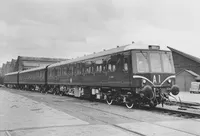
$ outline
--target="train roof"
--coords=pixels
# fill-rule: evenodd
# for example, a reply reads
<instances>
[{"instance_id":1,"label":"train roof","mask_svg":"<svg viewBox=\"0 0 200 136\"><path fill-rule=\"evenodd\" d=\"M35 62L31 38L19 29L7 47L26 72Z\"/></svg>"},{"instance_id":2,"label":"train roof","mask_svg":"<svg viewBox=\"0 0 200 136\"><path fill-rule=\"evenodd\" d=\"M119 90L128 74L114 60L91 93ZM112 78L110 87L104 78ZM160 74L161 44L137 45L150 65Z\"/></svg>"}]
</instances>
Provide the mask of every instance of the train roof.
<instances>
[{"instance_id":1,"label":"train roof","mask_svg":"<svg viewBox=\"0 0 200 136\"><path fill-rule=\"evenodd\" d=\"M111 48L113 49L106 50L96 53L81 57L65 61L63 61L49 65L48 68L49 68L62 65L68 64L74 62L83 61L89 59L98 57L108 55L115 53L131 50L149 50L149 45L145 44L144 44L132 43L134 44L130 44L121 46L117 46L116 48ZM171 51L166 47L160 47L159 51L160 50L167 51Z\"/></svg>"},{"instance_id":2,"label":"train roof","mask_svg":"<svg viewBox=\"0 0 200 136\"><path fill-rule=\"evenodd\" d=\"M5 74L4 76L6 76L18 74L18 71L14 72L13 72Z\"/></svg>"},{"instance_id":3,"label":"train roof","mask_svg":"<svg viewBox=\"0 0 200 136\"><path fill-rule=\"evenodd\" d=\"M33 68L26 70L18 72L21 73L19 74L23 73L35 71L45 69L46 67L47 66L42 66L40 67Z\"/></svg>"}]
</instances>

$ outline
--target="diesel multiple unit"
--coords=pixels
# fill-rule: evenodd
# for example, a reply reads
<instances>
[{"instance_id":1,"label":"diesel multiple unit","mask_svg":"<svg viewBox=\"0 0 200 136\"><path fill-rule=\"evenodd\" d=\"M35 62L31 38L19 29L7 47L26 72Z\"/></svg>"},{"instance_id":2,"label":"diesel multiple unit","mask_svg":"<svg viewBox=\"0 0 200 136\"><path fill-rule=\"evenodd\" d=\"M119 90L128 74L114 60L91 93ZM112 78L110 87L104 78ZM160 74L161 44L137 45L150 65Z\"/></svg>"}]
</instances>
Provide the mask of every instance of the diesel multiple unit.
<instances>
[{"instance_id":1,"label":"diesel multiple unit","mask_svg":"<svg viewBox=\"0 0 200 136\"><path fill-rule=\"evenodd\" d=\"M110 105L114 102L124 103L129 108L131 108L138 105L147 104L152 107L162 103L167 100L170 95L176 95L179 93L179 89L175 84L175 71L171 51L167 48L160 48L160 46L150 45L142 45L133 43L133 44L121 46L112 49L73 59L49 65L45 67L40 67L22 71L6 74L4 80L4 84L11 87L29 90L34 90L42 92L50 92L56 94L64 94L91 99L96 99L105 100Z\"/></svg>"}]
</instances>

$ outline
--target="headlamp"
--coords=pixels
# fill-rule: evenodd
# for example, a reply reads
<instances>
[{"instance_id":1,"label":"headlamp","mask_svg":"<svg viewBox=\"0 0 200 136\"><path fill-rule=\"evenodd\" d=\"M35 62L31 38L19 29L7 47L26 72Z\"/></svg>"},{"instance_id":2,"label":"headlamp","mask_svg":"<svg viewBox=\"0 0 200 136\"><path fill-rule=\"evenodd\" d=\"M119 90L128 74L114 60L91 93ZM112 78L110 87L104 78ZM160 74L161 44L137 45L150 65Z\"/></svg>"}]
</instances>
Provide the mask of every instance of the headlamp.
<instances>
[{"instance_id":1,"label":"headlamp","mask_svg":"<svg viewBox=\"0 0 200 136\"><path fill-rule=\"evenodd\" d=\"M172 82L171 79L168 79L168 83L171 83Z\"/></svg>"}]
</instances>

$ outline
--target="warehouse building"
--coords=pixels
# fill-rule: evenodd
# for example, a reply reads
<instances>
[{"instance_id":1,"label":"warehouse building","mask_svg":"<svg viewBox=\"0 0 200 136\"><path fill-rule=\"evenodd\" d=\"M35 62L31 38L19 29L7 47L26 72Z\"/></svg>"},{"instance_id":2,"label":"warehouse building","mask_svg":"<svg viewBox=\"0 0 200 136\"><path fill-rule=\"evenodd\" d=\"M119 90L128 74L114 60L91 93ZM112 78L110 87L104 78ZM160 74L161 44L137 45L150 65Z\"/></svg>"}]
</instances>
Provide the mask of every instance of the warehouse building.
<instances>
[{"instance_id":1,"label":"warehouse building","mask_svg":"<svg viewBox=\"0 0 200 136\"><path fill-rule=\"evenodd\" d=\"M51 58L37 57L30 57L22 56L18 56L17 60L16 61L15 68L14 66L14 71L20 71L33 68L43 66L47 66L47 65L55 63L66 60L66 59Z\"/></svg>"},{"instance_id":2,"label":"warehouse building","mask_svg":"<svg viewBox=\"0 0 200 136\"><path fill-rule=\"evenodd\" d=\"M200 75L200 58L195 57L186 53L180 51L171 47L168 47L172 52L174 63L176 73L178 73L183 70L186 69L194 72Z\"/></svg>"},{"instance_id":3,"label":"warehouse building","mask_svg":"<svg viewBox=\"0 0 200 136\"><path fill-rule=\"evenodd\" d=\"M36 57L32 57L22 56L18 56L18 58L16 60L14 59L11 60L11 62L7 62L7 63L2 65L2 69L1 71L2 75L4 75L8 73L18 71L22 71L24 70L33 68L42 66L46 66L50 64L56 63L58 62L67 60L68 59L56 58L52 58Z\"/></svg>"},{"instance_id":4,"label":"warehouse building","mask_svg":"<svg viewBox=\"0 0 200 136\"><path fill-rule=\"evenodd\" d=\"M189 91L191 86L191 82L196 81L200 79L200 58L198 58L183 52L178 50L171 47L168 47L172 52L175 69L176 75L176 80L177 84L180 88L180 91Z\"/></svg>"}]
</instances>

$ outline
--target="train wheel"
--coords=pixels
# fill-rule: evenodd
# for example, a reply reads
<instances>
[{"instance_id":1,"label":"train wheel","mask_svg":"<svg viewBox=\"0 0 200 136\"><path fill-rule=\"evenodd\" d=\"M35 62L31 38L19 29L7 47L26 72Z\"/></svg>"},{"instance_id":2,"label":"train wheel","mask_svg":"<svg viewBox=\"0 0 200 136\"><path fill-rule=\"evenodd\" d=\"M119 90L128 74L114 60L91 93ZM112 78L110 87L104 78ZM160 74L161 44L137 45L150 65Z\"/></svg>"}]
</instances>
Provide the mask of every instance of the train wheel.
<instances>
[{"instance_id":1,"label":"train wheel","mask_svg":"<svg viewBox=\"0 0 200 136\"><path fill-rule=\"evenodd\" d=\"M153 101L149 101L151 102L149 104L150 108L155 108L157 105L157 103Z\"/></svg>"},{"instance_id":2,"label":"train wheel","mask_svg":"<svg viewBox=\"0 0 200 136\"><path fill-rule=\"evenodd\" d=\"M63 96L63 92L60 92L59 95L62 96Z\"/></svg>"},{"instance_id":3,"label":"train wheel","mask_svg":"<svg viewBox=\"0 0 200 136\"><path fill-rule=\"evenodd\" d=\"M129 102L127 104L126 102L126 107L129 109L133 108L134 104L135 103Z\"/></svg>"},{"instance_id":4,"label":"train wheel","mask_svg":"<svg viewBox=\"0 0 200 136\"><path fill-rule=\"evenodd\" d=\"M106 101L108 105L111 105L113 102L113 100L111 96L107 96Z\"/></svg>"}]
</instances>

